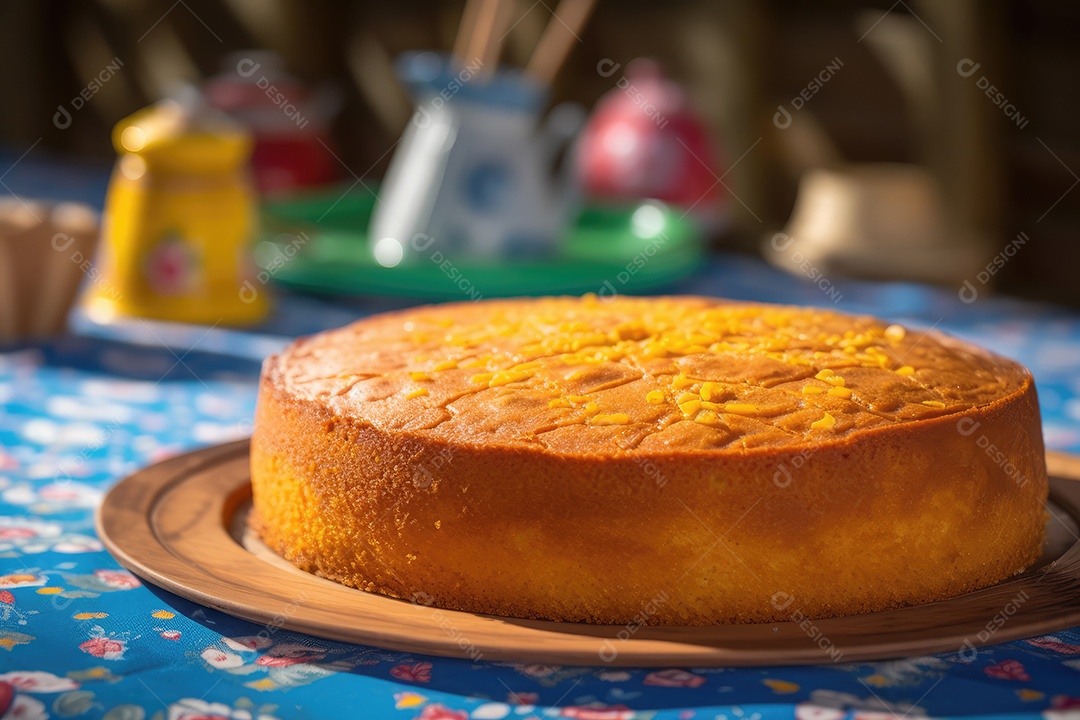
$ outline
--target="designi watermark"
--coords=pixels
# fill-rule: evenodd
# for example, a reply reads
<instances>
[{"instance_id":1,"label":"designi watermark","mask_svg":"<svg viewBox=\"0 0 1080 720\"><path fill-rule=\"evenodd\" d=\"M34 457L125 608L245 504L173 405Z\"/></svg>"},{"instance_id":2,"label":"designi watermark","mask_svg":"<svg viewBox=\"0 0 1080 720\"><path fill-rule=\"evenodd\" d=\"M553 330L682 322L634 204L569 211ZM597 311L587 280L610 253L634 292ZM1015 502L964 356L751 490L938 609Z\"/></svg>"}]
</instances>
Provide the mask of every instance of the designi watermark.
<instances>
[{"instance_id":1,"label":"designi watermark","mask_svg":"<svg viewBox=\"0 0 1080 720\"><path fill-rule=\"evenodd\" d=\"M789 460L790 468L786 462L781 462L774 474L773 479L775 485L782 489L789 487L793 481L793 477L792 470L797 471L802 468L815 452L815 450L808 447L801 451Z\"/></svg>"},{"instance_id":2,"label":"designi watermark","mask_svg":"<svg viewBox=\"0 0 1080 720\"><path fill-rule=\"evenodd\" d=\"M475 661L479 660L483 657L483 653L479 651L473 642L438 608L434 608L431 615L446 635L456 642L459 648ZM431 608L434 603L434 598L426 592L419 591L412 594L411 603Z\"/></svg>"},{"instance_id":3,"label":"designi watermark","mask_svg":"<svg viewBox=\"0 0 1080 720\"><path fill-rule=\"evenodd\" d=\"M980 433L976 440L976 445L985 452L992 461L1005 472L1006 476L1013 480L1019 487L1024 487L1028 482L1028 478L1022 474L1018 468L1012 463L1008 455L994 444L985 434ZM981 423L971 418L961 418L957 423L956 427L959 434L966 437L971 436L980 429Z\"/></svg>"},{"instance_id":4,"label":"designi watermark","mask_svg":"<svg viewBox=\"0 0 1080 720\"><path fill-rule=\"evenodd\" d=\"M614 639L605 639L598 653L600 660L606 663L614 662L618 655L618 643L625 643L646 624L651 617L657 614L670 598L666 592L662 591L649 600L639 613L617 633Z\"/></svg>"},{"instance_id":5,"label":"designi watermark","mask_svg":"<svg viewBox=\"0 0 1080 720\"><path fill-rule=\"evenodd\" d=\"M270 100L272 104L280 109L287 118L294 122L297 128L302 129L306 128L309 123L309 118L302 114L297 106L265 75L261 75L255 79L256 86L263 91L264 95ZM242 78L252 78L261 68L263 64L252 58L242 58L237 62L236 71Z\"/></svg>"},{"instance_id":6,"label":"designi watermark","mask_svg":"<svg viewBox=\"0 0 1080 720\"><path fill-rule=\"evenodd\" d=\"M649 97L626 76L622 75L616 80L616 85L644 115L655 123L658 128L664 128L668 125L669 121L649 99ZM612 76L621 68L621 64L609 58L604 58L598 62L596 69L600 77L608 78Z\"/></svg>"},{"instance_id":7,"label":"designi watermark","mask_svg":"<svg viewBox=\"0 0 1080 720\"><path fill-rule=\"evenodd\" d=\"M257 274L254 283L250 280L245 280L239 290L239 297L242 302L250 304L258 298L259 288L265 285L286 265L299 253L300 249L310 241L305 231L295 235L287 234L279 235L271 244L274 249L274 255ZM292 238L287 242L280 242L280 238Z\"/></svg>"},{"instance_id":8,"label":"designi watermark","mask_svg":"<svg viewBox=\"0 0 1080 720\"><path fill-rule=\"evenodd\" d=\"M437 94L424 104L418 105L413 116L413 122L421 129L427 128L432 123L432 117L427 106L437 111L461 91L480 71L483 67L483 63L479 58L465 64L459 72L451 78L447 84Z\"/></svg>"},{"instance_id":9,"label":"designi watermark","mask_svg":"<svg viewBox=\"0 0 1080 720\"><path fill-rule=\"evenodd\" d=\"M414 486L420 489L427 489L432 485L434 477L433 469L436 473L452 460L453 452L448 448L444 448L430 461L430 465L422 463L418 465L414 468L412 480Z\"/></svg>"},{"instance_id":10,"label":"designi watermark","mask_svg":"<svg viewBox=\"0 0 1080 720\"><path fill-rule=\"evenodd\" d=\"M977 88L983 91L995 106L1001 109L1007 118L1013 121L1018 128L1025 129L1029 123L1028 119L1020 114L1018 110L999 89L988 80L985 75L980 75L976 82ZM957 63L956 70L961 77L968 78L973 76L980 68L981 64L969 58L964 58Z\"/></svg>"},{"instance_id":11,"label":"designi watermark","mask_svg":"<svg viewBox=\"0 0 1080 720\"><path fill-rule=\"evenodd\" d=\"M429 260L437 266L452 284L456 287L469 299L475 301L482 300L484 296L462 270L441 251L431 247L437 240L428 234L422 232L414 235L408 244L416 253L426 253ZM376 260L382 267L393 268L400 264L404 258L406 248L397 238L385 237L376 242L373 253Z\"/></svg>"},{"instance_id":12,"label":"designi watermark","mask_svg":"<svg viewBox=\"0 0 1080 720\"><path fill-rule=\"evenodd\" d=\"M779 591L771 595L771 602L776 609L783 612L789 612L789 620L796 623L823 652L828 657L835 663L841 662L843 654L828 637L824 635L820 628L798 608L789 609L795 603L795 597L790 593Z\"/></svg>"},{"instance_id":13,"label":"designi watermark","mask_svg":"<svg viewBox=\"0 0 1080 720\"><path fill-rule=\"evenodd\" d=\"M638 465L646 477L653 479L658 488L662 488L667 484L668 480L661 470L650 460L646 457L639 458L635 456L632 461Z\"/></svg>"},{"instance_id":14,"label":"designi watermark","mask_svg":"<svg viewBox=\"0 0 1080 720\"><path fill-rule=\"evenodd\" d=\"M124 67L123 61L118 57L113 57L97 75L93 77L83 89L67 103L56 106L57 110L53 117L53 125L62 131L71 126L73 119L72 111L78 112Z\"/></svg>"},{"instance_id":15,"label":"designi watermark","mask_svg":"<svg viewBox=\"0 0 1080 720\"><path fill-rule=\"evenodd\" d=\"M1028 242L1029 238L1025 232L1020 232L1015 239L1006 245L975 277L979 287L985 286L1018 252ZM964 281L958 292L959 299L966 304L974 303L978 297L978 289L969 279Z\"/></svg>"},{"instance_id":16,"label":"designi watermark","mask_svg":"<svg viewBox=\"0 0 1080 720\"><path fill-rule=\"evenodd\" d=\"M68 253L68 258L79 268L89 281L95 284L100 291L115 301L119 300L123 295L119 289L109 281L102 270L88 257L83 254L79 249L69 250L75 241L74 237L66 233L56 233L50 243L56 252Z\"/></svg>"},{"instance_id":17,"label":"designi watermark","mask_svg":"<svg viewBox=\"0 0 1080 720\"><path fill-rule=\"evenodd\" d=\"M309 598L305 591L301 590L283 609L267 622L256 636L264 641L269 641L275 633L279 631L298 610L302 607L304 602Z\"/></svg>"},{"instance_id":18,"label":"designi watermark","mask_svg":"<svg viewBox=\"0 0 1080 720\"><path fill-rule=\"evenodd\" d=\"M792 265L797 268L823 292L834 303L838 303L843 299L843 295L837 288L813 262L798 250L792 248L794 238L784 233L776 233L770 241L773 248L779 253L787 255Z\"/></svg>"},{"instance_id":19,"label":"designi watermark","mask_svg":"<svg viewBox=\"0 0 1080 720\"><path fill-rule=\"evenodd\" d=\"M1026 590L1022 590L999 611L995 614L975 636L980 645L986 645L990 639L998 632L1029 598ZM978 656L978 650L969 638L965 638L958 651L961 662L970 663L976 660Z\"/></svg>"},{"instance_id":20,"label":"designi watermark","mask_svg":"<svg viewBox=\"0 0 1080 720\"><path fill-rule=\"evenodd\" d=\"M669 239L665 233L660 232L637 254L616 275L615 280L620 288L624 286L644 268L650 259L654 257ZM611 279L605 279L597 293L598 298L604 302L612 302L618 297L619 293L616 285L612 283Z\"/></svg>"},{"instance_id":21,"label":"designi watermark","mask_svg":"<svg viewBox=\"0 0 1080 720\"><path fill-rule=\"evenodd\" d=\"M789 101L791 108L796 112L802 109L845 65L839 57L835 57L826 64L810 81L806 86ZM792 112L783 104L779 104L773 118L774 126L782 130L789 128L793 120Z\"/></svg>"}]
</instances>

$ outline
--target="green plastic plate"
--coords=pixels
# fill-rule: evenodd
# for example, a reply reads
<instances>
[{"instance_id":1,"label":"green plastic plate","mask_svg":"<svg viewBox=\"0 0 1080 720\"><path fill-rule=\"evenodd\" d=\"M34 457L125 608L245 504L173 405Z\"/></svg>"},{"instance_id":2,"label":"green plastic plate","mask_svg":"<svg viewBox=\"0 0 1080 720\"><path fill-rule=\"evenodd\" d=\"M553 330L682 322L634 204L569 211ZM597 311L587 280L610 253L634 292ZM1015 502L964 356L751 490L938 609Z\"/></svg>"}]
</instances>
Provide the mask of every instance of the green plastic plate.
<instances>
[{"instance_id":1,"label":"green plastic plate","mask_svg":"<svg viewBox=\"0 0 1080 720\"><path fill-rule=\"evenodd\" d=\"M436 243L410 261L389 269L376 264L368 245L367 229L375 201L373 193L359 191L323 193L268 203L263 210L263 238L255 259L278 284L295 289L336 295L403 296L431 301L527 295L578 294L587 292L640 294L660 289L693 272L703 258L702 235L694 223L674 209L651 201L625 208L586 206L566 235L560 255L545 260L484 262L442 256Z\"/></svg>"}]
</instances>

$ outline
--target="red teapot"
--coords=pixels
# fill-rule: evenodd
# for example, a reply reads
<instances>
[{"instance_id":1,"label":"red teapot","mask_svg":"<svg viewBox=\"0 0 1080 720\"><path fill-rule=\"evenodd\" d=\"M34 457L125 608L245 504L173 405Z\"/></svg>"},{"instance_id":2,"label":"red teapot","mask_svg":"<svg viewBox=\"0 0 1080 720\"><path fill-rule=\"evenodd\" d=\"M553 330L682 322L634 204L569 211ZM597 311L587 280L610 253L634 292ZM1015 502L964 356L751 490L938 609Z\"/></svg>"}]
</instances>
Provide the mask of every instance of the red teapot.
<instances>
[{"instance_id":1,"label":"red teapot","mask_svg":"<svg viewBox=\"0 0 1080 720\"><path fill-rule=\"evenodd\" d=\"M205 93L211 105L226 112L250 131L255 140L251 163L257 188L262 195L283 194L336 182L339 178L339 165L322 138L329 138L328 124L337 110L338 98L329 88L313 91L284 71L280 57L270 51L251 51L231 54L226 61L227 70L206 82Z\"/></svg>"},{"instance_id":2,"label":"red teapot","mask_svg":"<svg viewBox=\"0 0 1080 720\"><path fill-rule=\"evenodd\" d=\"M657 63L647 59L636 59L624 69L612 60L600 61L597 70L602 76L616 78L616 86L599 101L584 130L576 160L586 195L598 200L635 202L645 198L653 198L684 207L705 224L715 224L720 218L724 199L710 139L703 122L693 110L682 87L665 77Z\"/></svg>"}]
</instances>

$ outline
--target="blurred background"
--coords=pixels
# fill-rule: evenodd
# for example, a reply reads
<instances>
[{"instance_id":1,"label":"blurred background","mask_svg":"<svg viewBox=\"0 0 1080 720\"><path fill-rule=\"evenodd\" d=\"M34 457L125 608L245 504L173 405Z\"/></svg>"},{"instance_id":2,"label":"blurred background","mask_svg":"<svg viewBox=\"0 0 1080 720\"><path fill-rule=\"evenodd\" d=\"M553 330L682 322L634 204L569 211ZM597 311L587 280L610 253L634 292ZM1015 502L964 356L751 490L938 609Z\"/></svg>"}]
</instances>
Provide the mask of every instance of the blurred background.
<instances>
[{"instance_id":1,"label":"blurred background","mask_svg":"<svg viewBox=\"0 0 1080 720\"><path fill-rule=\"evenodd\" d=\"M549 25L562 25L571 36L564 60L531 110L538 124L557 103L572 102L589 115L556 165L571 165L580 194L567 211L567 225L582 208L627 208L627 214L591 218L612 233L629 223L693 221L690 234L705 250L758 255L825 290L845 277L926 281L966 293L998 292L1078 305L1080 144L1076 135L1079 5L1061 0L1041 2L953 0L801 3L783 0L694 2L601 1L573 28L559 18L555 0L505 0L493 34L501 68L526 67ZM347 205L363 216L363 195L374 195L404 147L417 144L418 109L490 101L453 88L495 85L493 67L462 56L418 81L441 85L445 104L408 81L427 60L401 59L410 50L449 52L460 42L469 14L464 2L422 0L368 1L208 0L38 0L0 5L0 89L7 111L0 115L0 182L21 198L76 199L101 208L118 149L113 127L138 110L193 86L256 136L256 183L274 221L332 222ZM498 236L480 250L452 242L449 229L428 254L442 246L464 276L476 256L527 265L544 252L501 253ZM420 248L415 236L378 247L379 238L360 238L385 268ZM494 197L502 175L476 176L478 198ZM662 201L663 219L636 212L649 196ZM294 203L326 186L322 204L304 209ZM419 166L399 169L399 184L418 183ZM610 259L609 267L625 268L645 251ZM296 287L319 283L279 275ZM282 165L295 174L281 181Z\"/></svg>"}]
</instances>

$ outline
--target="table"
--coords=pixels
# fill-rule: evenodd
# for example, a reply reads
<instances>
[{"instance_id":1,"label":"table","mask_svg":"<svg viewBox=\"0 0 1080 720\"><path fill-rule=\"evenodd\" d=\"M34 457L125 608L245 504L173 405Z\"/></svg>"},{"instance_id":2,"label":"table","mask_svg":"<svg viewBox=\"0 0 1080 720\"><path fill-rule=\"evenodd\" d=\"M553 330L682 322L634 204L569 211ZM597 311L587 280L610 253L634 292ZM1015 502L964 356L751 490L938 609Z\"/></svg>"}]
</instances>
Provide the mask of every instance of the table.
<instances>
[{"instance_id":1,"label":"table","mask_svg":"<svg viewBox=\"0 0 1080 720\"><path fill-rule=\"evenodd\" d=\"M294 337L402 304L394 301L336 302L285 294L270 321L254 333L136 321L106 328L76 315L73 334L47 342L0 350L0 716L175 720L181 717L251 719L345 717L447 720L562 717L588 720L812 718L816 720L936 716L1080 718L1080 629L981 649L973 661L950 654L867 664L739 669L564 667L436 658L339 643L272 628L259 639L262 627L196 605L140 582L104 552L93 531L93 509L113 482L141 466L186 450L243 437L250 432L260 358ZM1050 307L991 297L964 305L953 291L897 283L874 284L836 278L832 299L811 283L781 273L750 257L721 256L674 290L736 298L821 305L952 332L1022 361L1036 373L1048 447L1080 453L1080 315Z\"/></svg>"}]
</instances>

